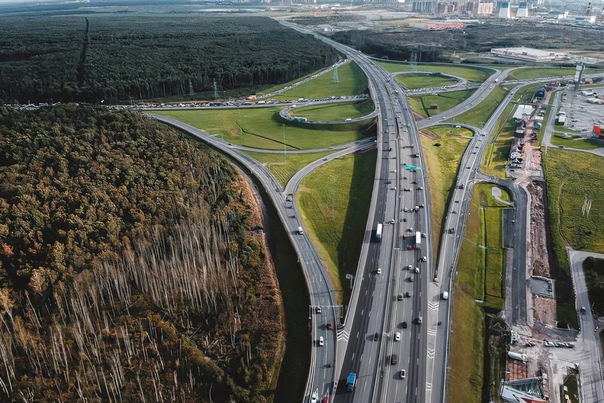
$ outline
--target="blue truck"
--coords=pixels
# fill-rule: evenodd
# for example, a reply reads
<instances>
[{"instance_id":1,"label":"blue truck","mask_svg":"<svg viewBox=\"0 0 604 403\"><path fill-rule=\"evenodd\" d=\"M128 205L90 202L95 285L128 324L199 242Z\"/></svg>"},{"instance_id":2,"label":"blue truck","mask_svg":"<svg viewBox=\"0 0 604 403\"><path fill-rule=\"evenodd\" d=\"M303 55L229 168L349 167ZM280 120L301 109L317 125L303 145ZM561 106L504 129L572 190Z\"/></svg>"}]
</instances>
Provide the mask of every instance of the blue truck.
<instances>
[{"instance_id":1,"label":"blue truck","mask_svg":"<svg viewBox=\"0 0 604 403\"><path fill-rule=\"evenodd\" d=\"M376 231L375 235L375 238L376 242L380 242L382 237L382 224L378 222Z\"/></svg>"},{"instance_id":2,"label":"blue truck","mask_svg":"<svg viewBox=\"0 0 604 403\"><path fill-rule=\"evenodd\" d=\"M352 372L348 375L347 382L346 384L349 391L353 391L356 383L356 373Z\"/></svg>"}]
</instances>

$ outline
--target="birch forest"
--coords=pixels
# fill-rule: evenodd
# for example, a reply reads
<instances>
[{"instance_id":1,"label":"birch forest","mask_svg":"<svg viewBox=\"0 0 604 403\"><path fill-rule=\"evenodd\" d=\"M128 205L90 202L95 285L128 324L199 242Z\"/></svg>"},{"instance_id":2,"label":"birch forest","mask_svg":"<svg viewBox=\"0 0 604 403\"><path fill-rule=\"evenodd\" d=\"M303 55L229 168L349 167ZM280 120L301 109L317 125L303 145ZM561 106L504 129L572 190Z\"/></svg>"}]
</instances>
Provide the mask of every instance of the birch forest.
<instances>
[{"instance_id":1,"label":"birch forest","mask_svg":"<svg viewBox=\"0 0 604 403\"><path fill-rule=\"evenodd\" d=\"M0 106L0 401L165 402L270 402L277 381L285 339L280 291L264 239L261 214L248 184L229 164L194 141L138 113L109 111L101 107L68 105L25 112Z\"/></svg>"}]
</instances>

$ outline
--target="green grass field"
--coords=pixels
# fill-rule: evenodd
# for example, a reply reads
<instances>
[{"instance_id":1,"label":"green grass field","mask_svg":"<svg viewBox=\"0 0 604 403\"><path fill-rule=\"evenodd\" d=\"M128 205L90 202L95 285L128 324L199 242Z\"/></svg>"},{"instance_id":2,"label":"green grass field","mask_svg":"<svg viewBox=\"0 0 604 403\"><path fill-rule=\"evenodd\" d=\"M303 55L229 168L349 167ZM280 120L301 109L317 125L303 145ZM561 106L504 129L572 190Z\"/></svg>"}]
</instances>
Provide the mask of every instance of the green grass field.
<instances>
[{"instance_id":1,"label":"green grass field","mask_svg":"<svg viewBox=\"0 0 604 403\"><path fill-rule=\"evenodd\" d=\"M510 76L518 80L523 80L539 78L572 75L574 76L575 72L575 68L548 68L530 67L525 68L521 68L510 72Z\"/></svg>"},{"instance_id":2,"label":"green grass field","mask_svg":"<svg viewBox=\"0 0 604 403\"><path fill-rule=\"evenodd\" d=\"M461 91L446 92L437 94L431 94L419 96L413 96L408 98L413 111L425 117L433 116L443 112L456 106L470 97L476 90L463 90ZM438 109L428 109L433 104L438 104Z\"/></svg>"},{"instance_id":3,"label":"green grass field","mask_svg":"<svg viewBox=\"0 0 604 403\"><path fill-rule=\"evenodd\" d=\"M363 137L360 124L349 124L359 129L343 131L323 129L319 126L312 129L293 126L279 121L278 112L280 108L243 108L241 109L199 110L187 110L159 111L155 113L171 117L206 131L211 134L216 134L223 138L226 142L254 148L280 150L284 148L283 139L285 131L285 142L289 150L294 150L322 148L355 141Z\"/></svg>"},{"instance_id":4,"label":"green grass field","mask_svg":"<svg viewBox=\"0 0 604 403\"><path fill-rule=\"evenodd\" d=\"M553 135L551 139L551 143L555 145L570 148L574 148L584 150L592 150L604 147L604 141L597 139L590 139L564 138L557 135Z\"/></svg>"},{"instance_id":5,"label":"green grass field","mask_svg":"<svg viewBox=\"0 0 604 403\"><path fill-rule=\"evenodd\" d=\"M504 280L501 215L503 207L507 207L492 197L492 184L480 184L475 186L470 213L467 219L466 232L460 253L457 269L458 273L454 287L452 317L451 356L449 361L451 368L448 380L448 401L463 402L480 402L483 383L484 363L484 315L478 300L483 302L483 306L501 309L503 305L502 293ZM509 200L509 194L503 189L502 200Z\"/></svg>"},{"instance_id":6,"label":"green grass field","mask_svg":"<svg viewBox=\"0 0 604 403\"><path fill-rule=\"evenodd\" d=\"M604 249L604 205L604 178L601 171L603 161L602 157L574 151L548 148L543 157L551 218L550 224L556 252L561 263L565 264L566 271L568 271L564 241L561 237L568 242L573 249L586 250L603 253ZM582 210L585 204L586 210Z\"/></svg>"},{"instance_id":7,"label":"green grass field","mask_svg":"<svg viewBox=\"0 0 604 403\"><path fill-rule=\"evenodd\" d=\"M428 167L433 236L434 236L433 244L435 256L437 256L442 228L444 214L450 191L453 187L461 157L467 146L473 133L469 130L464 128L454 128L450 126L437 126L422 130L421 142Z\"/></svg>"},{"instance_id":8,"label":"green grass field","mask_svg":"<svg viewBox=\"0 0 604 403\"><path fill-rule=\"evenodd\" d=\"M267 167L284 189L289 180L303 167L316 160L324 157L332 153L333 151L319 153L299 154L280 154L253 152L244 152Z\"/></svg>"},{"instance_id":9,"label":"green grass field","mask_svg":"<svg viewBox=\"0 0 604 403\"><path fill-rule=\"evenodd\" d=\"M375 106L372 100L365 100L367 101L341 103L326 105L319 105L303 107L299 107L292 109L291 115L294 116L306 117L310 121L322 122L343 120L349 118L353 119L365 116L374 111Z\"/></svg>"},{"instance_id":10,"label":"green grass field","mask_svg":"<svg viewBox=\"0 0 604 403\"><path fill-rule=\"evenodd\" d=\"M259 95L269 94L276 91L280 90L287 86L291 85L304 80L309 77L317 73L318 72L314 72L307 75L291 81L273 86L272 86L256 93ZM323 74L329 74L332 72L327 72Z\"/></svg>"},{"instance_id":11,"label":"green grass field","mask_svg":"<svg viewBox=\"0 0 604 403\"><path fill-rule=\"evenodd\" d=\"M496 86L486 99L476 106L462 114L449 119L450 122L463 123L479 127L483 126L506 96L508 92L504 89L498 86Z\"/></svg>"},{"instance_id":12,"label":"green grass field","mask_svg":"<svg viewBox=\"0 0 604 403\"><path fill-rule=\"evenodd\" d=\"M346 274L356 274L357 265L366 224L371 197L377 154L376 150L361 154L352 155L329 162L313 172L302 181L297 197L300 215L308 234L327 268L339 303L346 303L350 295L350 289Z\"/></svg>"},{"instance_id":13,"label":"green grass field","mask_svg":"<svg viewBox=\"0 0 604 403\"><path fill-rule=\"evenodd\" d=\"M466 292L462 283L455 283L453 295L450 350L447 395L447 402L458 402L477 403L481 402L483 381L484 363L484 343L483 316L481 309L474 301L470 293Z\"/></svg>"},{"instance_id":14,"label":"green grass field","mask_svg":"<svg viewBox=\"0 0 604 403\"><path fill-rule=\"evenodd\" d=\"M302 98L311 99L328 98L334 96L343 96L360 94L368 85L366 76L356 63L351 62L338 67L338 83L333 82L333 73L326 73L308 82L288 90L276 96L269 99L289 100Z\"/></svg>"},{"instance_id":15,"label":"green grass field","mask_svg":"<svg viewBox=\"0 0 604 403\"><path fill-rule=\"evenodd\" d=\"M511 146L514 137L515 125L514 121L512 119L504 121L504 126L496 134L489 143L484 155L481 167L481 171L487 174L506 179L506 173L505 168L507 164Z\"/></svg>"},{"instance_id":16,"label":"green grass field","mask_svg":"<svg viewBox=\"0 0 604 403\"><path fill-rule=\"evenodd\" d=\"M395 80L399 83L405 87L409 89L428 88L452 85L458 81L447 77L408 73L410 74L403 74L395 76Z\"/></svg>"},{"instance_id":17,"label":"green grass field","mask_svg":"<svg viewBox=\"0 0 604 403\"><path fill-rule=\"evenodd\" d=\"M463 78L472 83L483 83L495 70L483 67L471 67L448 65L424 65L420 64L415 66L405 63L399 63L378 61L377 64L390 73L411 71L432 72L437 72Z\"/></svg>"}]
</instances>

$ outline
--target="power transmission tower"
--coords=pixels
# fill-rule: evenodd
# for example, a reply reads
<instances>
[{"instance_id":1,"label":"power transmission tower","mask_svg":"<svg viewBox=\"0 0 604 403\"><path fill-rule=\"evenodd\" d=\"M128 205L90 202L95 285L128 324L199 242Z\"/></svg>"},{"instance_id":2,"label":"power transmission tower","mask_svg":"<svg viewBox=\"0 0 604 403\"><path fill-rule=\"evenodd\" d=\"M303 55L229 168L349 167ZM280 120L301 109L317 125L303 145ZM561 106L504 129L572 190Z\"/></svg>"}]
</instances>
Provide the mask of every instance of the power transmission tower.
<instances>
[{"instance_id":1,"label":"power transmission tower","mask_svg":"<svg viewBox=\"0 0 604 403\"><path fill-rule=\"evenodd\" d=\"M411 61L412 71L416 71L417 70L418 54L417 50L415 49L413 49L411 55Z\"/></svg>"},{"instance_id":2,"label":"power transmission tower","mask_svg":"<svg viewBox=\"0 0 604 403\"><path fill-rule=\"evenodd\" d=\"M339 82L338 73L338 65L336 64L333 70L333 81L334 83L338 83Z\"/></svg>"},{"instance_id":3,"label":"power transmission tower","mask_svg":"<svg viewBox=\"0 0 604 403\"><path fill-rule=\"evenodd\" d=\"M217 99L218 97L218 89L217 84L215 78L213 81L214 94L214 98Z\"/></svg>"}]
</instances>

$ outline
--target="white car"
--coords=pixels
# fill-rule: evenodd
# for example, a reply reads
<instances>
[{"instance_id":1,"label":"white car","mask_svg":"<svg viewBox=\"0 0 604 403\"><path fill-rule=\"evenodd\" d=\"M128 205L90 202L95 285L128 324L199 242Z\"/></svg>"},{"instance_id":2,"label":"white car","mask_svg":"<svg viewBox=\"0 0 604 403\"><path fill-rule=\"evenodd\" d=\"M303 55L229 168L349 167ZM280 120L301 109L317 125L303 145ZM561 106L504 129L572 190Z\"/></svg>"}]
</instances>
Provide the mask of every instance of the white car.
<instances>
[{"instance_id":1,"label":"white car","mask_svg":"<svg viewBox=\"0 0 604 403\"><path fill-rule=\"evenodd\" d=\"M406 375L406 371L405 369L401 369L400 373L400 377L401 379L405 379Z\"/></svg>"},{"instance_id":2,"label":"white car","mask_svg":"<svg viewBox=\"0 0 604 403\"><path fill-rule=\"evenodd\" d=\"M381 274L381 268L378 268L377 270L377 274Z\"/></svg>"},{"instance_id":3,"label":"white car","mask_svg":"<svg viewBox=\"0 0 604 403\"><path fill-rule=\"evenodd\" d=\"M319 346L324 346L324 340L323 336L320 336L319 341Z\"/></svg>"},{"instance_id":4,"label":"white car","mask_svg":"<svg viewBox=\"0 0 604 403\"><path fill-rule=\"evenodd\" d=\"M400 332L396 332L395 335L394 340L396 341L400 341L401 337L401 333Z\"/></svg>"}]
</instances>

